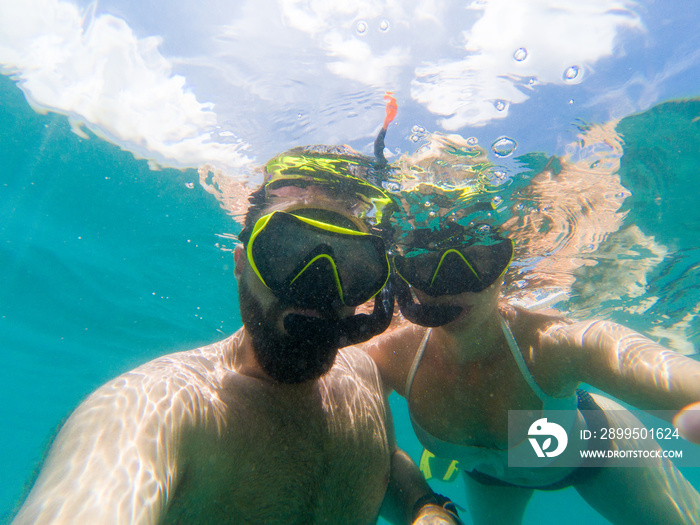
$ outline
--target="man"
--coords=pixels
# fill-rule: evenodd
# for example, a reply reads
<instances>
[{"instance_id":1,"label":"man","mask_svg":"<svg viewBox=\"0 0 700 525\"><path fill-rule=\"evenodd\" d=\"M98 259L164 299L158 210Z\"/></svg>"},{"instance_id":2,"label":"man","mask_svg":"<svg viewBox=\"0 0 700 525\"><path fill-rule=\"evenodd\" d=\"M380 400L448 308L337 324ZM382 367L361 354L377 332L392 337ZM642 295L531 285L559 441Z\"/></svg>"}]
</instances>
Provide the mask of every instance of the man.
<instances>
[{"instance_id":1,"label":"man","mask_svg":"<svg viewBox=\"0 0 700 525\"><path fill-rule=\"evenodd\" d=\"M363 351L347 345L362 342L387 328L394 302L385 285L390 271L380 236L375 235L389 204L383 192L355 175L372 167L365 159L344 149L295 149L267 163L264 185L253 194L241 241L234 254L243 328L229 338L209 346L156 359L102 386L74 411L58 435L34 486L14 523L188 523L375 523L386 493L383 514L396 523L459 523L450 502L432 493L410 459L396 447L388 407L377 367ZM355 314L353 309L374 297L373 313Z\"/></svg>"}]
</instances>

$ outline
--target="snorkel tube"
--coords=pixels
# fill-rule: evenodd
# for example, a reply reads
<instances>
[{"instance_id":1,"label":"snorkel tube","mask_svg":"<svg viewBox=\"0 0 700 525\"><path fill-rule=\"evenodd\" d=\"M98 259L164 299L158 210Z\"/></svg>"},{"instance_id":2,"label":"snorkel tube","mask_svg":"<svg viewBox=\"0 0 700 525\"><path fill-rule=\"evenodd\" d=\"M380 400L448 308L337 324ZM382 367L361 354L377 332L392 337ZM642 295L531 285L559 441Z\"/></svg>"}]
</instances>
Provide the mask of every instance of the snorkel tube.
<instances>
[{"instance_id":1,"label":"snorkel tube","mask_svg":"<svg viewBox=\"0 0 700 525\"><path fill-rule=\"evenodd\" d=\"M341 319L328 319L294 313L286 315L283 322L285 330L293 337L303 338L323 344L332 344L339 348L364 342L385 331L390 325L394 310L394 294L391 277L374 298L373 310L371 314L357 314ZM386 115L381 129L374 143L375 162L371 163L375 173L381 173L387 166L387 161L384 154L385 138L389 125L396 116L398 107L397 102L392 93L387 92L384 98L386 102ZM379 182L380 185L382 181L366 180L366 184ZM367 178L372 179L371 175Z\"/></svg>"},{"instance_id":2,"label":"snorkel tube","mask_svg":"<svg viewBox=\"0 0 700 525\"><path fill-rule=\"evenodd\" d=\"M396 300L403 316L412 323L427 327L436 327L444 325L456 319L462 312L462 307L451 305L425 305L415 302L409 284L398 275L395 271L385 289L391 287L396 296ZM384 154L386 132L389 125L396 116L398 107L397 102L392 93L387 92L384 98L386 102L386 116L382 127L374 143L374 153L376 160L375 166L380 169L386 168L388 163Z\"/></svg>"},{"instance_id":3,"label":"snorkel tube","mask_svg":"<svg viewBox=\"0 0 700 525\"><path fill-rule=\"evenodd\" d=\"M285 329L290 336L297 338L301 338L321 344L331 344L338 348L362 343L383 332L389 327L393 316L395 301L391 277L382 289L375 295L373 309L371 314L356 314L340 319L332 319L315 317L296 313L291 313L286 315L283 322ZM374 143L375 161L370 164L379 172L386 168L387 162L383 152L384 148L384 141L388 127L395 117L398 109L397 102L391 93L387 92L384 98L386 102L386 115L381 129ZM376 180L364 180L365 184L374 184ZM382 203L382 207L391 201L386 199L387 203ZM367 178L372 179L371 175Z\"/></svg>"},{"instance_id":4,"label":"snorkel tube","mask_svg":"<svg viewBox=\"0 0 700 525\"><path fill-rule=\"evenodd\" d=\"M291 337L302 338L321 344L331 343L336 349L364 342L385 331L391 322L393 314L394 298L391 282L388 282L382 290L375 296L372 314L357 314L341 319L326 319L294 313L287 314L284 319L284 327Z\"/></svg>"},{"instance_id":5,"label":"snorkel tube","mask_svg":"<svg viewBox=\"0 0 700 525\"><path fill-rule=\"evenodd\" d=\"M376 164L379 169L386 167L387 161L384 154L385 138L389 124L392 122L396 115L398 110L398 105L393 93L387 92L383 98L387 102L386 107L386 115L381 129L374 143L374 153L376 160Z\"/></svg>"}]
</instances>

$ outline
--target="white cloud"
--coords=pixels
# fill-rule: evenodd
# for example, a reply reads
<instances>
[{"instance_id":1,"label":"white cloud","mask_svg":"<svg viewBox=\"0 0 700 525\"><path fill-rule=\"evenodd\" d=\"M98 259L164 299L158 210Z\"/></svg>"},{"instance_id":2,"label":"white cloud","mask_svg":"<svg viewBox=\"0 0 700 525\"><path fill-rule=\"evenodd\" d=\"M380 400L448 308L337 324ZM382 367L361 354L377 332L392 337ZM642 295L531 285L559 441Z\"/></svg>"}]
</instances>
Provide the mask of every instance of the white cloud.
<instances>
[{"instance_id":1,"label":"white cloud","mask_svg":"<svg viewBox=\"0 0 700 525\"><path fill-rule=\"evenodd\" d=\"M386 53L376 56L369 44L355 37L344 39L338 32L332 32L327 35L325 42L327 53L333 60L329 62L327 66L329 71L340 77L360 82L370 86L390 86L392 81L396 76L397 70L409 63L410 57L409 52L406 48L392 47Z\"/></svg>"},{"instance_id":2,"label":"white cloud","mask_svg":"<svg viewBox=\"0 0 700 525\"><path fill-rule=\"evenodd\" d=\"M281 15L288 26L295 29L313 36L320 35L346 22L356 19L371 19L381 16L388 16L392 17L401 16L402 11L400 2L393 0L361 0L357 1L337 0L279 0L279 7Z\"/></svg>"},{"instance_id":3,"label":"white cloud","mask_svg":"<svg viewBox=\"0 0 700 525\"><path fill-rule=\"evenodd\" d=\"M481 18L470 28L466 28L462 35L464 56L455 59L432 61L415 69L416 77L412 84L412 97L433 112L446 117L441 123L446 129L455 130L468 125L481 125L495 118L506 118L509 104L521 103L529 98L528 91L533 85L552 84L574 84L582 82L597 61L614 53L616 38L623 29L642 30L641 20L631 9L632 3L625 0L560 0L556 2L549 0L491 0L473 4L471 8L482 12Z\"/></svg>"},{"instance_id":4,"label":"white cloud","mask_svg":"<svg viewBox=\"0 0 700 525\"><path fill-rule=\"evenodd\" d=\"M216 126L218 120L212 104L200 103L186 86L185 78L173 74L171 63L159 52L160 38L152 37L139 39L124 20L110 15L93 16L92 8L83 12L71 3L52 0L24 0L20 2L4 0L0 9L0 64L17 78L29 101L38 110L50 110L66 114L75 122L81 122L97 134L113 141L132 152L166 166L195 167L208 162L223 168L234 168L247 163L240 146L211 141L210 130Z\"/></svg>"}]
</instances>

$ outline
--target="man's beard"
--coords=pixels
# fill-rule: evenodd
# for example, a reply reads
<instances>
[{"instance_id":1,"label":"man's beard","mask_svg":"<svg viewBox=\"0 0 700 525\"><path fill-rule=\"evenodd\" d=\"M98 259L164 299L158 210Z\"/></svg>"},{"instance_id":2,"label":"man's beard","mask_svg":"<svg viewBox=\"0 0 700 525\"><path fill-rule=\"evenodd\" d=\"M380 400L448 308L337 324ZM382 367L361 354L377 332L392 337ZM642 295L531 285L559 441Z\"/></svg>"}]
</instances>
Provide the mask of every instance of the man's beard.
<instances>
[{"instance_id":1,"label":"man's beard","mask_svg":"<svg viewBox=\"0 0 700 525\"><path fill-rule=\"evenodd\" d=\"M280 330L280 318L289 307L278 302L265 313L260 303L253 295L244 278L239 283L239 299L242 321L252 340L254 354L261 367L274 380L283 383L299 383L319 378L332 367L339 347L337 334L312 332L296 334L294 337Z\"/></svg>"}]
</instances>

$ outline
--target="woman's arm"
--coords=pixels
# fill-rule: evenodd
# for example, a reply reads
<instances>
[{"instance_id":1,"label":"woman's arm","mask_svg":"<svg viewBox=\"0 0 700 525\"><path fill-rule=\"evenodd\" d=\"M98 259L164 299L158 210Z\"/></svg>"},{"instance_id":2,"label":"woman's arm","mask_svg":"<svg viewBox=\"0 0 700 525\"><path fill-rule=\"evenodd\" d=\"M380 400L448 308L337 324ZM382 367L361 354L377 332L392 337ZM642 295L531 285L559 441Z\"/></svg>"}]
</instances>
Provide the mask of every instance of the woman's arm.
<instances>
[{"instance_id":1,"label":"woman's arm","mask_svg":"<svg viewBox=\"0 0 700 525\"><path fill-rule=\"evenodd\" d=\"M570 360L570 372L578 380L599 388L632 405L645 410L678 410L700 399L700 363L674 351L669 350L634 331L618 324L606 321L591 321L593 322L558 323L545 330L541 339L544 344L555 345L561 357Z\"/></svg>"},{"instance_id":2,"label":"woman's arm","mask_svg":"<svg viewBox=\"0 0 700 525\"><path fill-rule=\"evenodd\" d=\"M415 354L419 345L425 329L416 325L406 325L384 333L359 346L371 357L379 369L383 381L387 389L396 391L399 395L404 396L405 382Z\"/></svg>"}]
</instances>

